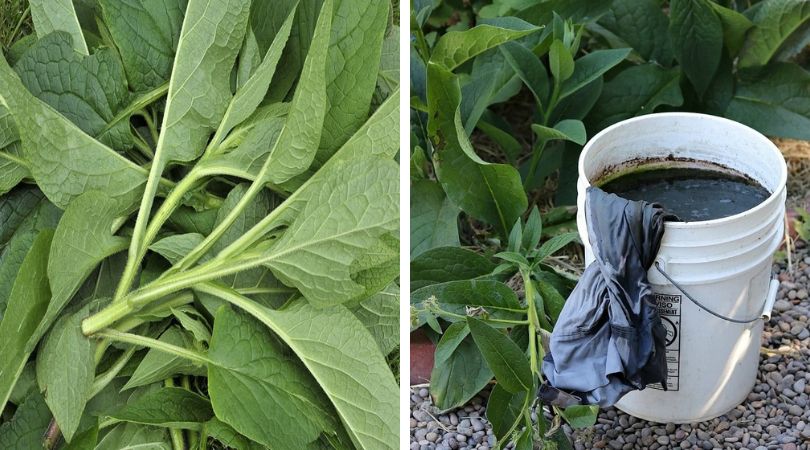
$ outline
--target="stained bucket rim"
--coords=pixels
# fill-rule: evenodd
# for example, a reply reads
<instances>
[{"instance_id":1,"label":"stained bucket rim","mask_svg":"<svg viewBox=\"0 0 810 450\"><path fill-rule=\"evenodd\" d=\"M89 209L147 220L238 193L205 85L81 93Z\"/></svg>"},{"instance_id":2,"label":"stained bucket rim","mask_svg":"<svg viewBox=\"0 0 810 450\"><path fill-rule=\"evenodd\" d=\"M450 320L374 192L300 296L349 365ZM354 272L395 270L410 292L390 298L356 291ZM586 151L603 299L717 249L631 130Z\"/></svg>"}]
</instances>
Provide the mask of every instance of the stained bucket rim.
<instances>
[{"instance_id":1,"label":"stained bucket rim","mask_svg":"<svg viewBox=\"0 0 810 450\"><path fill-rule=\"evenodd\" d=\"M590 186L591 181L585 172L585 160L590 150L599 139L619 128L623 128L630 124L669 117L670 118L703 119L716 122L725 127L735 127L750 134L762 144L770 149L778 159L780 172L778 184L769 197L754 207L736 214L721 218L701 221L683 222L666 222L665 229L696 229L720 226L733 222L751 214L755 214L777 201L786 188L787 180L787 165L783 155L776 145L765 136L756 130L742 123L725 118L707 114L686 112L668 112L664 113L652 113L620 121L604 129L588 140L580 155L578 163L578 176Z\"/></svg>"}]
</instances>

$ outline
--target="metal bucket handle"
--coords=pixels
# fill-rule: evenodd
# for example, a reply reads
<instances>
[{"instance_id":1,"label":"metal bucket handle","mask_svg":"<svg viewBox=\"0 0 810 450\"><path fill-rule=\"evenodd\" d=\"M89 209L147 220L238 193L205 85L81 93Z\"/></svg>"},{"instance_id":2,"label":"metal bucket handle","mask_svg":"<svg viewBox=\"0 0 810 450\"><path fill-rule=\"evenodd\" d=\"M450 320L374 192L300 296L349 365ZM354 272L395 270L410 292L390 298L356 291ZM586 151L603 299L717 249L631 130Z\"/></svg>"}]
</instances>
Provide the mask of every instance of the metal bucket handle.
<instances>
[{"instance_id":1,"label":"metal bucket handle","mask_svg":"<svg viewBox=\"0 0 810 450\"><path fill-rule=\"evenodd\" d=\"M722 315L712 310L701 303L692 296L680 285L669 276L662 268L659 261L655 260L654 265L658 272L670 283L683 293L685 297L697 306L712 315L728 322L744 324L751 323L761 319L770 320L773 307L778 289L779 283L776 279L772 279L770 283L767 296L761 313L755 317L750 319L736 319Z\"/></svg>"}]
</instances>

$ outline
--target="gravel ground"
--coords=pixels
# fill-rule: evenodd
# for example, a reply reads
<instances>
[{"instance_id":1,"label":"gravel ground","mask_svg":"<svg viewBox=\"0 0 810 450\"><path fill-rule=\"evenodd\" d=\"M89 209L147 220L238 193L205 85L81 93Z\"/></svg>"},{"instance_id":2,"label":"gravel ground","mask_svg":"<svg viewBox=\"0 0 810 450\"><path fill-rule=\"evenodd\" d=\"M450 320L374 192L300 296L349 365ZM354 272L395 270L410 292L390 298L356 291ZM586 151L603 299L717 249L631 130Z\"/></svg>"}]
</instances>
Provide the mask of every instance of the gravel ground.
<instances>
[{"instance_id":1,"label":"gravel ground","mask_svg":"<svg viewBox=\"0 0 810 450\"><path fill-rule=\"evenodd\" d=\"M594 428L574 431L564 426L577 450L591 448L624 449L699 449L810 450L810 371L807 366L810 355L810 329L808 325L810 314L810 252L800 241L793 257L794 265L792 272L787 271L786 263L775 264L774 269L782 282L772 318L764 327L757 384L745 402L721 417L701 423L682 425L652 423L628 415L614 408L603 409ZM432 405L426 387L414 387L411 391L411 450L479 449L487 450L496 444L484 415L488 392L483 392L464 407L441 415Z\"/></svg>"}]
</instances>

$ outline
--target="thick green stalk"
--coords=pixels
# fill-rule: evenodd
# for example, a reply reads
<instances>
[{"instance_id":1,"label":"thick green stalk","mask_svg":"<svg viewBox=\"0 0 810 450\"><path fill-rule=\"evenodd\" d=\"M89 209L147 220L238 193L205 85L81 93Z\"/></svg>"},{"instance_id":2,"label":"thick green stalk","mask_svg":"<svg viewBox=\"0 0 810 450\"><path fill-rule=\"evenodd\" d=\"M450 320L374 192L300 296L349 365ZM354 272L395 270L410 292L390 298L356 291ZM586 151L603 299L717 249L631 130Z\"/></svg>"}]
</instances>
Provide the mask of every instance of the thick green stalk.
<instances>
[{"instance_id":1,"label":"thick green stalk","mask_svg":"<svg viewBox=\"0 0 810 450\"><path fill-rule=\"evenodd\" d=\"M98 333L97 336L110 339L116 341L131 344L138 347L145 347L156 350L187 359L199 365L203 365L213 362L203 354L181 347L143 336L127 333L120 332L112 329L107 329Z\"/></svg>"},{"instance_id":2,"label":"thick green stalk","mask_svg":"<svg viewBox=\"0 0 810 450\"><path fill-rule=\"evenodd\" d=\"M173 428L169 428L169 430L174 450L185 450L185 441L183 436L183 432L181 429ZM164 386L169 387L174 387L176 386L173 379L169 378L164 381Z\"/></svg>"},{"instance_id":3,"label":"thick green stalk","mask_svg":"<svg viewBox=\"0 0 810 450\"><path fill-rule=\"evenodd\" d=\"M133 347L124 352L108 370L96 378L93 383L89 396L89 398L93 398L99 393L115 378L116 378L121 371L134 354L137 349Z\"/></svg>"},{"instance_id":4,"label":"thick green stalk","mask_svg":"<svg viewBox=\"0 0 810 450\"><path fill-rule=\"evenodd\" d=\"M521 275L523 279L525 293L528 309L529 348L530 356L530 365L533 375L540 376L540 374L537 357L537 333L540 327L535 306L535 295L533 283L529 272L521 270Z\"/></svg>"}]
</instances>

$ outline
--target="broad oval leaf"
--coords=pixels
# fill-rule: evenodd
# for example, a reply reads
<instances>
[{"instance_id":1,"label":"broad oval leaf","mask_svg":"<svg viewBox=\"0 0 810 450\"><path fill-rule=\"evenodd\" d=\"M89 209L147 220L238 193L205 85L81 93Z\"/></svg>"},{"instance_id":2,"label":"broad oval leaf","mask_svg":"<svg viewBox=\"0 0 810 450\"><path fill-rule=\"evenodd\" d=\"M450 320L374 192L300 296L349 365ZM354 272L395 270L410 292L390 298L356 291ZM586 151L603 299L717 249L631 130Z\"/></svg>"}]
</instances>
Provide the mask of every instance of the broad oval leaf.
<instances>
[{"instance_id":1,"label":"broad oval leaf","mask_svg":"<svg viewBox=\"0 0 810 450\"><path fill-rule=\"evenodd\" d=\"M497 265L487 257L469 249L458 247L439 247L425 252L411 261L411 289L415 290L431 284L443 283L450 281L470 279L483 277L491 273Z\"/></svg>"},{"instance_id":2,"label":"broad oval leaf","mask_svg":"<svg viewBox=\"0 0 810 450\"><path fill-rule=\"evenodd\" d=\"M801 31L810 17L810 3L805 1L785 0L765 0L759 4L753 19L754 26L747 36L743 48L740 53L739 68L749 68L763 66L776 56L778 57L781 50L786 50L789 54L806 47L806 31Z\"/></svg>"},{"instance_id":3,"label":"broad oval leaf","mask_svg":"<svg viewBox=\"0 0 810 450\"><path fill-rule=\"evenodd\" d=\"M444 333L436 348L436 354L439 359L435 364L431 374L431 383L430 390L435 406L443 411L455 408L463 405L479 392L491 381L493 374L483 359L479 350L469 335L469 330L465 322L457 322L449 327ZM460 378L458 374L465 374Z\"/></svg>"},{"instance_id":4,"label":"broad oval leaf","mask_svg":"<svg viewBox=\"0 0 810 450\"><path fill-rule=\"evenodd\" d=\"M88 55L88 50L72 0L30 0L31 15L37 34L40 39L54 32L61 31L68 33L73 39L73 44L76 51L81 54Z\"/></svg>"},{"instance_id":5,"label":"broad oval leaf","mask_svg":"<svg viewBox=\"0 0 810 450\"><path fill-rule=\"evenodd\" d=\"M229 306L222 306L216 314L213 338L208 357L213 361L208 366L209 391L217 417L244 435L265 445L286 448L302 447L316 440L321 433L333 430L336 424L330 419L335 415L317 383L300 363L289 355L286 350L262 323L240 311L235 311Z\"/></svg>"},{"instance_id":6,"label":"broad oval leaf","mask_svg":"<svg viewBox=\"0 0 810 450\"><path fill-rule=\"evenodd\" d=\"M213 417L211 405L206 398L183 388L171 387L164 387L144 394L131 402L109 416L120 421L174 428L197 430L201 429L202 425Z\"/></svg>"},{"instance_id":7,"label":"broad oval leaf","mask_svg":"<svg viewBox=\"0 0 810 450\"><path fill-rule=\"evenodd\" d=\"M414 258L435 247L454 246L459 246L458 222L459 209L451 203L438 183L428 180L419 180L411 185L411 250L410 257Z\"/></svg>"},{"instance_id":8,"label":"broad oval leaf","mask_svg":"<svg viewBox=\"0 0 810 450\"><path fill-rule=\"evenodd\" d=\"M467 322L472 336L488 365L494 374L497 381L503 388L512 393L531 390L533 384L533 377L529 363L524 353L515 343L502 333L479 319L468 317Z\"/></svg>"},{"instance_id":9,"label":"broad oval leaf","mask_svg":"<svg viewBox=\"0 0 810 450\"><path fill-rule=\"evenodd\" d=\"M723 43L723 32L722 23L707 0L673 0L670 5L671 17L669 30L676 58L681 65L682 69L697 91L698 95L702 95L708 87L720 63Z\"/></svg>"},{"instance_id":10,"label":"broad oval leaf","mask_svg":"<svg viewBox=\"0 0 810 450\"><path fill-rule=\"evenodd\" d=\"M465 31L451 31L444 34L438 41L431 55L430 62L437 64L451 71L468 60L490 49L502 44L531 34L541 29L530 25L524 22L525 26L516 29L512 29L489 25L480 25Z\"/></svg>"}]
</instances>

